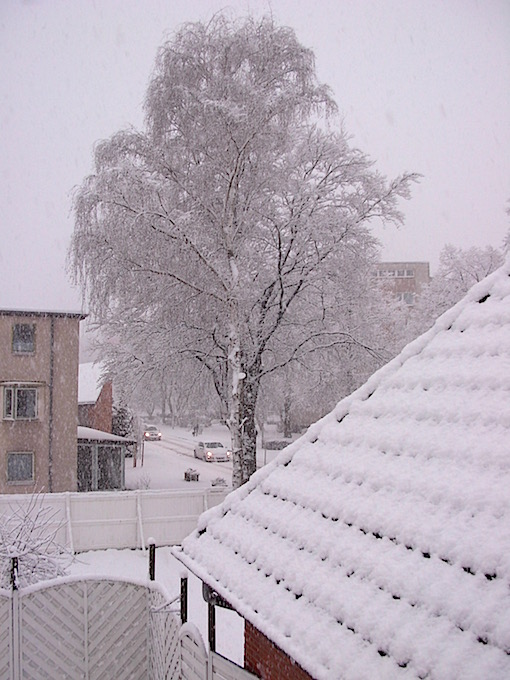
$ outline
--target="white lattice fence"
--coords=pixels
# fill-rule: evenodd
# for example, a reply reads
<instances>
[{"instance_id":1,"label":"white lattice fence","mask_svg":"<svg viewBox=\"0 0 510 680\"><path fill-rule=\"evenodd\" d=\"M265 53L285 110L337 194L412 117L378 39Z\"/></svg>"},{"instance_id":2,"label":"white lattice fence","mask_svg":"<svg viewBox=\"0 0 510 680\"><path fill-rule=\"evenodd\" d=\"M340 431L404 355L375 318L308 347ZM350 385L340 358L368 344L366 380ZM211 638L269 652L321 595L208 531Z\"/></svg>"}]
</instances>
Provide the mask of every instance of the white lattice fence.
<instances>
[{"instance_id":1,"label":"white lattice fence","mask_svg":"<svg viewBox=\"0 0 510 680\"><path fill-rule=\"evenodd\" d=\"M163 595L155 588L119 580L86 579L82 580L68 580L53 584L29 588L0 596L0 678L31 680L53 680L57 678L83 678L87 680L104 680L171 679L178 677L178 633L180 622L177 615L166 608Z\"/></svg>"},{"instance_id":2,"label":"white lattice fence","mask_svg":"<svg viewBox=\"0 0 510 680\"><path fill-rule=\"evenodd\" d=\"M150 619L149 632L150 636L149 679L154 680L169 680L179 678L179 641L180 619L173 603L168 603L160 593L153 591L150 597Z\"/></svg>"},{"instance_id":3,"label":"white lattice fence","mask_svg":"<svg viewBox=\"0 0 510 680\"><path fill-rule=\"evenodd\" d=\"M11 639L12 641L11 602L10 594L6 591L0 591L0 678L11 678Z\"/></svg>"},{"instance_id":4,"label":"white lattice fence","mask_svg":"<svg viewBox=\"0 0 510 680\"><path fill-rule=\"evenodd\" d=\"M179 641L181 665L181 680L203 680L207 678L208 660L208 655L200 633L194 624L187 623L182 626L179 637Z\"/></svg>"},{"instance_id":5,"label":"white lattice fence","mask_svg":"<svg viewBox=\"0 0 510 680\"><path fill-rule=\"evenodd\" d=\"M18 662L20 676L29 679L55 678L66 673L71 677L84 677L86 670L85 640L86 616L86 584L78 584L57 586L24 594L18 593L13 594L14 607L18 607L20 652Z\"/></svg>"}]
</instances>

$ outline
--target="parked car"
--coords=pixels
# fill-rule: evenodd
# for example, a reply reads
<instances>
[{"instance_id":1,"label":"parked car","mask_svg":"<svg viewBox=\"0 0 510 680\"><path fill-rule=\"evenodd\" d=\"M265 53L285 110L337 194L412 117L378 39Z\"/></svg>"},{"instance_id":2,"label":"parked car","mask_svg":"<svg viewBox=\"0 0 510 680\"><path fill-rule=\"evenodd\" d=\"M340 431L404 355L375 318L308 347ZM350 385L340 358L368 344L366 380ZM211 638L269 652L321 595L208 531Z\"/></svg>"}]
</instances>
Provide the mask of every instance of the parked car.
<instances>
[{"instance_id":1,"label":"parked car","mask_svg":"<svg viewBox=\"0 0 510 680\"><path fill-rule=\"evenodd\" d=\"M199 458L209 462L225 462L231 460L231 451L226 448L221 442L199 442L194 448L194 454L195 458Z\"/></svg>"},{"instance_id":2,"label":"parked car","mask_svg":"<svg viewBox=\"0 0 510 680\"><path fill-rule=\"evenodd\" d=\"M149 425L144 428L144 439L152 441L161 440L162 436L158 428L152 425Z\"/></svg>"}]
</instances>

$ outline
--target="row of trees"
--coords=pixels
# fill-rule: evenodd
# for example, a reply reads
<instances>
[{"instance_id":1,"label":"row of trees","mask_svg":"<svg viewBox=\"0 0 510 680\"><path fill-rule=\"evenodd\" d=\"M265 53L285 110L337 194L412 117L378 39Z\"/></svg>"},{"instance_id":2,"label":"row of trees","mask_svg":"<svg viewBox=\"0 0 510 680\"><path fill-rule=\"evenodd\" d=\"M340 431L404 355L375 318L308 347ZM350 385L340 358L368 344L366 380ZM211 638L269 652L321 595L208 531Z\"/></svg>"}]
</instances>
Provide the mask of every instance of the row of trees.
<instances>
[{"instance_id":1,"label":"row of trees","mask_svg":"<svg viewBox=\"0 0 510 680\"><path fill-rule=\"evenodd\" d=\"M256 412L262 388L269 397L277 388L290 396L311 387L314 393L334 391L336 399L357 384L361 376L387 357L386 328L364 274L377 254L369 223L375 219L395 225L403 221L397 203L408 196L415 175L405 174L389 182L377 172L367 156L353 146L334 116L337 108L328 88L316 80L313 53L299 44L292 30L277 26L272 19L231 21L219 14L209 24L188 24L161 48L145 100L146 130L123 130L95 146L95 173L85 179L74 197L75 229L70 251L71 268L101 333L116 377L134 374L140 390L151 384L165 385L165 401L218 399L231 433L234 450L234 486L244 483L255 470ZM323 361L343 369L329 374L316 368ZM337 380L342 388L331 390Z\"/></svg>"},{"instance_id":2,"label":"row of trees","mask_svg":"<svg viewBox=\"0 0 510 680\"><path fill-rule=\"evenodd\" d=\"M410 341L429 328L439 316L459 301L473 285L482 280L502 265L508 248L508 236L500 248L490 246L464 249L449 244L444 247L440 254L438 268L431 282L421 293L414 308L410 312L406 325L405 341Z\"/></svg>"}]
</instances>

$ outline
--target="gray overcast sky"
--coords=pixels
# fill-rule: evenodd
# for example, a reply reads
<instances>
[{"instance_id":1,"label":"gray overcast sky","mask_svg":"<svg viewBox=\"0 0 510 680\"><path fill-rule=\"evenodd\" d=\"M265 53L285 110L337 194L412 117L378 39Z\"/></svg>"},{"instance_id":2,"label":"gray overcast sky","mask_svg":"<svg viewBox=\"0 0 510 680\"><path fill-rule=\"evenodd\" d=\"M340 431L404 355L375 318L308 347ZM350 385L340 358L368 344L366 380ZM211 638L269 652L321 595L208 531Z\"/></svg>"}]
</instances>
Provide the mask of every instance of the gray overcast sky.
<instances>
[{"instance_id":1,"label":"gray overcast sky","mask_svg":"<svg viewBox=\"0 0 510 680\"><path fill-rule=\"evenodd\" d=\"M64 309L80 309L80 293L72 289L64 269L73 223L70 211L72 190L92 169L93 144L126 126L143 126L142 103L158 47L185 21L207 20L217 10L228 9L236 15L272 13L278 23L292 26L301 42L314 50L319 78L331 86L353 143L371 156L381 171L391 177L408 169L425 175L414 189L412 200L403 204L407 224L400 230L388 229L375 232L384 244L384 259L430 260L433 270L445 242L466 248L475 245L500 246L510 222L505 212L510 194L510 0L307 0L71 0L0 0L0 307Z\"/></svg>"}]
</instances>

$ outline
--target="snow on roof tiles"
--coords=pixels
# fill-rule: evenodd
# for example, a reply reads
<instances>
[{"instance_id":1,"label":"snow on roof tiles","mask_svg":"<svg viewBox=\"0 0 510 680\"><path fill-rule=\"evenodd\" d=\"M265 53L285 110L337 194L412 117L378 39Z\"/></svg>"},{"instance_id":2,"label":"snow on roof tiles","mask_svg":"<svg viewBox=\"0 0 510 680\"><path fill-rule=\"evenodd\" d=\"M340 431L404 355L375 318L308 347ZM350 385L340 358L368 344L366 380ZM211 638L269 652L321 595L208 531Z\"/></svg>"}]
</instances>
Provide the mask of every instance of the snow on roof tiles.
<instances>
[{"instance_id":1,"label":"snow on roof tiles","mask_svg":"<svg viewBox=\"0 0 510 680\"><path fill-rule=\"evenodd\" d=\"M346 399L221 504L202 515L197 531L185 539L178 558L227 600L246 618L318 680L366 678L502 679L510 677L510 261L473 288L461 302L441 317L432 329L406 347L403 352Z\"/></svg>"},{"instance_id":2,"label":"snow on roof tiles","mask_svg":"<svg viewBox=\"0 0 510 680\"><path fill-rule=\"evenodd\" d=\"M137 439L123 437L99 430L83 426L78 426L77 431L77 436L78 440L93 441L99 441L104 442L106 441L122 443L135 443Z\"/></svg>"}]
</instances>

